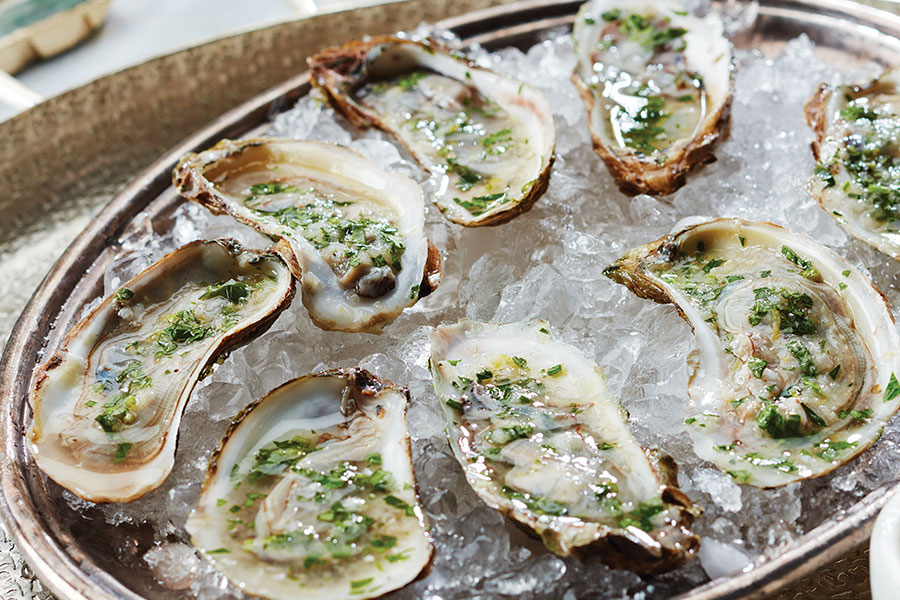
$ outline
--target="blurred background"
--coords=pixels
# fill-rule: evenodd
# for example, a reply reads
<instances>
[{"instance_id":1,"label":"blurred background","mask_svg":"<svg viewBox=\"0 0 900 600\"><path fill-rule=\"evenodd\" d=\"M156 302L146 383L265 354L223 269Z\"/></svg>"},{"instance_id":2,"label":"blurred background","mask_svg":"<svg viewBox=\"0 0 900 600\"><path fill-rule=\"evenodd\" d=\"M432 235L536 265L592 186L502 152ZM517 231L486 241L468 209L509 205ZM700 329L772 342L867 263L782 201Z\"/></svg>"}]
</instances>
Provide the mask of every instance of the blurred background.
<instances>
[{"instance_id":1,"label":"blurred background","mask_svg":"<svg viewBox=\"0 0 900 600\"><path fill-rule=\"evenodd\" d=\"M332 0L0 0L0 121L4 121L40 99L54 96L98 77L142 62L150 58L188 47L210 39L290 18L312 15L326 7L330 10L339 6L340 2ZM375 4L370 1L354 1L353 6ZM3 75L13 73L15 80Z\"/></svg>"}]
</instances>

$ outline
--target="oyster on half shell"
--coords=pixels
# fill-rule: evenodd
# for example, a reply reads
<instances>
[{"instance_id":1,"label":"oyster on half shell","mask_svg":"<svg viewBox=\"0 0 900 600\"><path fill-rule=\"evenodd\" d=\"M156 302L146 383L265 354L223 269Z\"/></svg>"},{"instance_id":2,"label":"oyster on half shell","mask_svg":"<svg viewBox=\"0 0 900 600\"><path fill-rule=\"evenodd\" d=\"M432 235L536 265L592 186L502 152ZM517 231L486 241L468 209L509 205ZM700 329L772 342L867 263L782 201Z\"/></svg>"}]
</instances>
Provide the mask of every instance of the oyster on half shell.
<instances>
[{"instance_id":1,"label":"oyster on half shell","mask_svg":"<svg viewBox=\"0 0 900 600\"><path fill-rule=\"evenodd\" d=\"M688 528L699 511L677 487L677 468L670 456L641 448L628 429L626 411L608 389L601 369L575 348L552 338L545 321L496 325L463 320L455 325L437 327L431 337L431 363L435 392L444 409L451 446L473 489L487 504L533 530L551 551L559 555L596 553L610 565L643 573L657 573L670 570L693 558L700 541Z\"/></svg>"},{"instance_id":2,"label":"oyster on half shell","mask_svg":"<svg viewBox=\"0 0 900 600\"><path fill-rule=\"evenodd\" d=\"M329 330L378 333L404 310L437 287L441 274L441 255L427 239L424 230L424 206L421 188L408 177L383 171L376 163L349 149L322 142L272 138L222 141L209 150L184 157L173 172L173 180L183 196L218 214L223 212L279 241L275 247L301 284L303 302L316 326Z\"/></svg>"},{"instance_id":3,"label":"oyster on half shell","mask_svg":"<svg viewBox=\"0 0 900 600\"><path fill-rule=\"evenodd\" d=\"M373 598L409 584L431 562L432 546L417 499L406 422L408 392L357 368L312 374L285 383L238 415L212 458L198 503L185 525L193 541L224 575L246 592L271 599Z\"/></svg>"},{"instance_id":4,"label":"oyster on half shell","mask_svg":"<svg viewBox=\"0 0 900 600\"><path fill-rule=\"evenodd\" d=\"M173 468L180 418L194 386L209 364L226 350L264 330L291 301L294 291L293 279L284 263L273 253L245 250L230 240L191 243L172 252L124 284L115 294L106 298L67 335L62 345L36 373L30 401L35 415L28 434L30 449L38 466L51 478L84 499L96 502L121 502L133 500L162 484Z\"/></svg>"},{"instance_id":5,"label":"oyster on half shell","mask_svg":"<svg viewBox=\"0 0 900 600\"><path fill-rule=\"evenodd\" d=\"M824 474L857 456L878 439L881 429L900 406L900 341L888 303L867 277L813 239L772 224L734 219L717 219L687 228L632 250L605 270L607 275L642 297L674 305L694 329L697 349L689 355L691 407L686 422L697 454L730 474L737 482L768 488Z\"/></svg>"},{"instance_id":6,"label":"oyster on half shell","mask_svg":"<svg viewBox=\"0 0 900 600\"><path fill-rule=\"evenodd\" d=\"M683 186L689 171L715 159L713 152L716 144L728 134L733 87L731 46L723 34L723 22L714 14L699 18L689 15L679 3L668 0L592 0L584 4L576 16L573 33L578 61L573 79L585 102L594 148L606 164L624 194L668 195Z\"/></svg>"},{"instance_id":7,"label":"oyster on half shell","mask_svg":"<svg viewBox=\"0 0 900 600\"><path fill-rule=\"evenodd\" d=\"M896 259L900 259L900 114L900 69L892 69L866 85L823 85L805 106L806 118L816 137L812 144L814 156L818 162L814 176L808 181L807 190L819 203L848 233Z\"/></svg>"},{"instance_id":8,"label":"oyster on half shell","mask_svg":"<svg viewBox=\"0 0 900 600\"><path fill-rule=\"evenodd\" d=\"M434 41L420 41L384 36L325 50L309 59L312 82L324 91L336 108L360 128L375 126L393 135L426 170L447 174L443 187L434 194L435 203L449 220L467 226L497 225L529 210L547 188L555 141L555 130L550 106L540 91L526 83L486 70Z\"/></svg>"}]
</instances>

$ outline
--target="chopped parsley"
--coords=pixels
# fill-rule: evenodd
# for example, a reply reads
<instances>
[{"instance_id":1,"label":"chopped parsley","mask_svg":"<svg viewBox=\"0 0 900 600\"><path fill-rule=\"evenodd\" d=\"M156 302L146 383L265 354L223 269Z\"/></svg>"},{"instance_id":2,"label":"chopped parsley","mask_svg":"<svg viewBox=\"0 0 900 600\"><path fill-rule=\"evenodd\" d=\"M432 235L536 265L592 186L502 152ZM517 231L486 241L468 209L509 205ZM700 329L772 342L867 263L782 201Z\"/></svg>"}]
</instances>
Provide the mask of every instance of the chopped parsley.
<instances>
[{"instance_id":1,"label":"chopped parsley","mask_svg":"<svg viewBox=\"0 0 900 600\"><path fill-rule=\"evenodd\" d=\"M756 326L770 315L774 332L792 333L799 336L812 334L816 332L816 325L811 316L813 305L813 300L808 294L795 292L786 288L777 288L762 287L754 289L755 302L751 309L748 319L750 325Z\"/></svg>"},{"instance_id":2,"label":"chopped parsley","mask_svg":"<svg viewBox=\"0 0 900 600\"><path fill-rule=\"evenodd\" d=\"M851 104L840 110L840 114L843 119L850 121L856 121L860 119L876 120L878 116L868 105L860 104Z\"/></svg>"},{"instance_id":3,"label":"chopped parsley","mask_svg":"<svg viewBox=\"0 0 900 600\"><path fill-rule=\"evenodd\" d=\"M826 462L830 462L836 460L841 452L857 446L856 443L844 441L837 441L833 442L826 440L817 445L822 450L814 454Z\"/></svg>"},{"instance_id":4,"label":"chopped parsley","mask_svg":"<svg viewBox=\"0 0 900 600\"><path fill-rule=\"evenodd\" d=\"M423 71L415 71L397 80L396 85L406 91L414 91L421 80L427 76L427 73Z\"/></svg>"},{"instance_id":5,"label":"chopped parsley","mask_svg":"<svg viewBox=\"0 0 900 600\"><path fill-rule=\"evenodd\" d=\"M539 514L544 514L552 516L560 516L568 514L568 506L561 502L525 492L521 492L513 488L506 486L502 486L501 491L505 496L511 500L520 502L533 512Z\"/></svg>"},{"instance_id":6,"label":"chopped parsley","mask_svg":"<svg viewBox=\"0 0 900 600\"><path fill-rule=\"evenodd\" d=\"M483 178L483 176L471 168L461 164L454 158L447 157L447 172L456 174L459 178L459 180L454 187L464 192L467 191L479 183Z\"/></svg>"},{"instance_id":7,"label":"chopped parsley","mask_svg":"<svg viewBox=\"0 0 900 600\"><path fill-rule=\"evenodd\" d=\"M801 416L797 414L782 415L774 404L768 403L764 407L757 415L757 423L760 428L768 433L770 437L777 439L796 437L800 435Z\"/></svg>"},{"instance_id":8,"label":"chopped parsley","mask_svg":"<svg viewBox=\"0 0 900 600\"><path fill-rule=\"evenodd\" d=\"M275 182L269 182L263 183L254 184L249 187L250 193L255 196L262 195L271 195L285 193L296 193L300 192L300 189L293 185Z\"/></svg>"},{"instance_id":9,"label":"chopped parsley","mask_svg":"<svg viewBox=\"0 0 900 600\"><path fill-rule=\"evenodd\" d=\"M635 14L631 14L624 18L620 27L621 31L626 34L628 38L640 44L647 50L657 51L671 42L683 37L687 33L686 29L680 28L656 27L650 18Z\"/></svg>"},{"instance_id":10,"label":"chopped parsley","mask_svg":"<svg viewBox=\"0 0 900 600\"><path fill-rule=\"evenodd\" d=\"M637 509L632 511L619 520L618 526L623 529L631 526L636 527L648 532L654 529L652 519L666 509L661 498L655 498L640 503Z\"/></svg>"},{"instance_id":11,"label":"chopped parsley","mask_svg":"<svg viewBox=\"0 0 900 600\"><path fill-rule=\"evenodd\" d=\"M513 139L511 129L505 128L486 136L481 140L481 144L485 151L491 154L497 155L505 153Z\"/></svg>"},{"instance_id":12,"label":"chopped parsley","mask_svg":"<svg viewBox=\"0 0 900 600\"><path fill-rule=\"evenodd\" d=\"M118 444L115 453L113 463L118 464L125 460L133 445L134 444L124 442Z\"/></svg>"},{"instance_id":13,"label":"chopped parsley","mask_svg":"<svg viewBox=\"0 0 900 600\"><path fill-rule=\"evenodd\" d=\"M497 427L491 430L485 437L493 443L500 445L505 445L518 439L528 438L534 433L534 427L530 425L515 424L517 425Z\"/></svg>"},{"instance_id":14,"label":"chopped parsley","mask_svg":"<svg viewBox=\"0 0 900 600\"><path fill-rule=\"evenodd\" d=\"M250 293L249 286L245 283L231 279L226 282L213 285L208 287L206 292L200 296L200 300L205 300L218 297L222 297L235 304L245 301Z\"/></svg>"},{"instance_id":15,"label":"chopped parsley","mask_svg":"<svg viewBox=\"0 0 900 600\"><path fill-rule=\"evenodd\" d=\"M812 356L808 349L801 343L797 341L793 341L787 344L787 348L798 361L803 374L809 377L818 377L818 370L812 359ZM900 387L899 385L897 393L900 393Z\"/></svg>"},{"instance_id":16,"label":"chopped parsley","mask_svg":"<svg viewBox=\"0 0 900 600\"><path fill-rule=\"evenodd\" d=\"M618 7L609 11L603 12L601 15L601 19L606 22L618 21L621 17L621 11Z\"/></svg>"},{"instance_id":17,"label":"chopped parsley","mask_svg":"<svg viewBox=\"0 0 900 600\"><path fill-rule=\"evenodd\" d=\"M307 438L298 435L285 440L277 440L257 451L253 463L246 476L247 480L251 483L255 483L264 477L281 473L294 465L311 452L317 450Z\"/></svg>"},{"instance_id":18,"label":"chopped parsley","mask_svg":"<svg viewBox=\"0 0 900 600\"><path fill-rule=\"evenodd\" d=\"M813 266L811 262L799 256L790 248L786 246L782 246L781 249L782 254L790 261L803 269L801 273L802 276L808 279L819 279L820 275L817 269Z\"/></svg>"},{"instance_id":19,"label":"chopped parsley","mask_svg":"<svg viewBox=\"0 0 900 600\"><path fill-rule=\"evenodd\" d=\"M141 361L132 360L116 375L115 380L119 387L118 392L102 404L103 411L94 419L106 433L112 433L118 431L124 426L132 425L136 420L136 416L133 412L137 405L136 391L152 386L152 378L143 373ZM124 453L121 458L115 461L117 463L124 459ZM115 457L119 456L120 451L118 449ZM123 452L127 453L127 448Z\"/></svg>"},{"instance_id":20,"label":"chopped parsley","mask_svg":"<svg viewBox=\"0 0 900 600\"><path fill-rule=\"evenodd\" d=\"M751 372L756 378L761 379L763 371L767 367L768 363L766 360L754 358L751 358L747 363L749 368Z\"/></svg>"},{"instance_id":21,"label":"chopped parsley","mask_svg":"<svg viewBox=\"0 0 900 600\"><path fill-rule=\"evenodd\" d=\"M730 470L726 473L733 478L736 482L741 483L745 483L749 482L752 476L750 472L745 470Z\"/></svg>"},{"instance_id":22,"label":"chopped parsley","mask_svg":"<svg viewBox=\"0 0 900 600\"><path fill-rule=\"evenodd\" d=\"M475 197L470 200L461 200L455 197L453 199L454 202L468 211L474 216L478 216L488 211L495 203L504 201L507 197L506 191L498 193Z\"/></svg>"},{"instance_id":23,"label":"chopped parsley","mask_svg":"<svg viewBox=\"0 0 900 600\"><path fill-rule=\"evenodd\" d=\"M170 355L179 348L207 338L214 334L215 328L209 325L203 325L196 316L193 310L187 309L178 312L168 318L170 325L157 334L156 340L158 347L155 354L157 358Z\"/></svg>"},{"instance_id":24,"label":"chopped parsley","mask_svg":"<svg viewBox=\"0 0 900 600\"><path fill-rule=\"evenodd\" d=\"M821 427L826 427L827 425L824 419L817 413L805 403L801 403L801 406L809 419L814 425Z\"/></svg>"},{"instance_id":25,"label":"chopped parsley","mask_svg":"<svg viewBox=\"0 0 900 600\"><path fill-rule=\"evenodd\" d=\"M665 130L661 124L671 115L664 111L665 101L664 97L660 95L653 95L649 87L643 86L636 92L635 97L646 99L644 105L633 114L629 114L620 124L623 140L627 146L643 154L651 154L662 147L665 142Z\"/></svg>"},{"instance_id":26,"label":"chopped parsley","mask_svg":"<svg viewBox=\"0 0 900 600\"><path fill-rule=\"evenodd\" d=\"M704 273L709 273L712 269L720 266L726 262L726 259L714 258L707 263L703 268Z\"/></svg>"},{"instance_id":27,"label":"chopped parsley","mask_svg":"<svg viewBox=\"0 0 900 600\"><path fill-rule=\"evenodd\" d=\"M118 290L115 295L115 299L120 302L125 303L129 301L134 297L135 293L131 289L123 287Z\"/></svg>"},{"instance_id":28,"label":"chopped parsley","mask_svg":"<svg viewBox=\"0 0 900 600\"><path fill-rule=\"evenodd\" d=\"M551 367L546 370L547 376L554 377L562 373L563 369L562 364L558 364Z\"/></svg>"},{"instance_id":29,"label":"chopped parsley","mask_svg":"<svg viewBox=\"0 0 900 600\"><path fill-rule=\"evenodd\" d=\"M848 416L855 420L862 421L868 420L873 416L874 412L872 408L867 408L861 411L855 410L846 411L842 410L838 416L841 419L847 418Z\"/></svg>"},{"instance_id":30,"label":"chopped parsley","mask_svg":"<svg viewBox=\"0 0 900 600\"><path fill-rule=\"evenodd\" d=\"M892 372L887 386L884 392L883 397L883 402L889 402L896 398L900 393L900 384L897 379L894 373Z\"/></svg>"},{"instance_id":31,"label":"chopped parsley","mask_svg":"<svg viewBox=\"0 0 900 600\"><path fill-rule=\"evenodd\" d=\"M493 373L489 370L485 368L477 373L476 374L476 378L479 383L485 380L491 379L493 377Z\"/></svg>"},{"instance_id":32,"label":"chopped parsley","mask_svg":"<svg viewBox=\"0 0 900 600\"><path fill-rule=\"evenodd\" d=\"M830 168L826 165L818 164L815 168L814 172L817 177L825 183L826 188L834 187L836 184L835 180Z\"/></svg>"},{"instance_id":33,"label":"chopped parsley","mask_svg":"<svg viewBox=\"0 0 900 600\"><path fill-rule=\"evenodd\" d=\"M388 495L383 500L389 505L403 511L408 516L414 516L415 514L414 508L408 504L408 503L397 497L392 495Z\"/></svg>"},{"instance_id":34,"label":"chopped parsley","mask_svg":"<svg viewBox=\"0 0 900 600\"><path fill-rule=\"evenodd\" d=\"M352 590L358 590L372 583L373 578L369 578L352 581L350 582L350 586Z\"/></svg>"}]
</instances>

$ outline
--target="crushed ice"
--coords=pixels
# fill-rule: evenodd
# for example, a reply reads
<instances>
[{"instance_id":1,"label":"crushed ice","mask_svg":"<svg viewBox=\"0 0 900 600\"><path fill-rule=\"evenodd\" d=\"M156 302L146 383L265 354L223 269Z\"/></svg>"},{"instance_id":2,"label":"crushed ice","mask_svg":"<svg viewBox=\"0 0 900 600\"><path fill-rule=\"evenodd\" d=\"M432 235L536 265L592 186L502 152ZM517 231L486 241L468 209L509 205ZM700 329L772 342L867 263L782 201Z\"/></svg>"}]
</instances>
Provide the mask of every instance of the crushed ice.
<instances>
[{"instance_id":1,"label":"crushed ice","mask_svg":"<svg viewBox=\"0 0 900 600\"><path fill-rule=\"evenodd\" d=\"M788 43L779 57L766 58L756 51L739 50L731 135L717 150L718 161L690 177L687 185L665 202L645 196L629 199L621 195L590 143L581 100L568 78L575 62L570 39L563 34L534 46L526 53L510 48L492 54L475 47L474 55L481 64L541 86L556 114L558 156L548 191L530 212L498 228L467 229L447 223L431 205L426 209L427 234L444 253L445 277L437 292L403 314L381 337L323 332L311 324L301 303L296 301L264 336L237 350L196 389L183 421L175 470L162 488L131 504L99 507L109 523L146 522L156 530L157 542L143 554L144 567L169 589L189 588L199 598L242 597L242 593L189 551L182 526L198 494L207 459L232 415L280 383L315 369L360 364L381 376L409 386L413 399L408 415L422 504L431 522L437 550L432 572L395 595L404 598L561 597L662 598L743 569L758 558L778 556L780 549L883 483L896 480L900 471L900 427L895 418L874 448L832 475L770 491L741 486L695 457L683 425L687 385L686 353L692 348L690 329L671 308L640 299L602 276L601 270L628 248L657 238L681 219L698 214L769 220L814 235L868 273L898 308L900 297L894 283L899 264L850 239L802 190L806 174L812 172L811 135L803 120L802 105L820 81L856 80L876 73L874 65L843 74L816 58L814 45L804 35ZM463 317L504 322L539 317L551 321L556 334L594 356L631 413L633 430L644 445L665 448L679 462L681 487L706 510L695 527L704 540L699 559L670 574L646 580L596 563L558 559L477 498L450 454L427 369L429 326ZM441 182L421 170L379 131L356 132L314 93L274 119L270 134L341 143L421 182L427 194ZM195 239L228 235L257 248L266 242L257 233L190 203L176 210L174 229L158 232L148 220L124 244L125 253L106 276L107 293L168 250Z\"/></svg>"}]
</instances>

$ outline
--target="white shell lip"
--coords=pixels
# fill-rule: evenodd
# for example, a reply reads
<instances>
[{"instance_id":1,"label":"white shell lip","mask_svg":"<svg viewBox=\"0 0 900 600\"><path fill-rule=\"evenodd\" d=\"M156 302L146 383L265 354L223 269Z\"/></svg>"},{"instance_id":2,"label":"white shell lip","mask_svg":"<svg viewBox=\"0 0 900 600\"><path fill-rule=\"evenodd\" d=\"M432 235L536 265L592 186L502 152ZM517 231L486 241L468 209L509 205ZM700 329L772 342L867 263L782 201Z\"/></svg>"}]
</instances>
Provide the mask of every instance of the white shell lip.
<instances>
[{"instance_id":1,"label":"white shell lip","mask_svg":"<svg viewBox=\"0 0 900 600\"><path fill-rule=\"evenodd\" d=\"M409 397L408 390L381 379L360 367L317 372L288 381L249 405L237 415L210 460L200 497L186 524L191 540L221 572L242 589L253 595L276 600L309 599L327 597L336 599L375 598L401 588L414 580L430 565L433 555L433 546L426 519L418 503L418 494L412 463L410 441L405 420ZM220 506L219 501L233 485L229 478L231 471L250 453L299 428L324 430L362 415L378 422L382 434L378 446L384 465L390 469L399 485L413 491L416 528L401 541L412 544L408 560L382 565L377 590L349 592L348 580L341 579L324 588L305 588L286 582L275 571L269 572L260 566L261 573L222 554L208 552L223 547L215 512ZM356 400L342 399L341 390L352 388L357 389ZM330 386L337 389L337 394L331 398L317 386Z\"/></svg>"},{"instance_id":2,"label":"white shell lip","mask_svg":"<svg viewBox=\"0 0 900 600\"><path fill-rule=\"evenodd\" d=\"M595 150L604 161L623 193L630 196L639 194L668 195L685 185L688 173L703 164L715 160L713 153L717 143L728 135L733 88L734 62L731 43L724 37L724 26L720 17L713 12L701 18L688 14L680 2L669 0L634 0L625 4L620 0L591 0L583 4L576 16L573 28L578 63L572 77L582 96L586 107L589 127ZM666 16L672 26L686 29L684 59L688 69L701 75L710 102L705 115L690 136L678 140L659 154L666 160L659 161L657 156L645 156L629 148L623 148L609 138L604 127L605 117L591 87L594 65L589 53L594 49L605 22L601 15L612 10L626 10L634 14Z\"/></svg>"},{"instance_id":3,"label":"white shell lip","mask_svg":"<svg viewBox=\"0 0 900 600\"><path fill-rule=\"evenodd\" d=\"M94 502L128 502L136 499L161 485L173 469L181 417L193 389L205 369L220 353L252 336L261 329L268 327L278 314L289 305L294 293L294 282L287 267L273 252L245 250L233 240L222 239L213 241L196 241L181 247L168 254L121 286L139 294L141 289L152 286L157 282L169 283L173 265L202 265L214 273L215 262L224 260L237 269L243 261L251 262L268 261L277 278L273 295L254 313L241 320L237 326L205 341L208 347L183 378L183 385L178 389L169 421L163 434L163 444L149 460L131 468L121 468L113 472L88 469L54 447L48 433L41 431L53 415L66 414L74 404L70 394L71 386L81 381L80 371L98 339L102 340L106 322L119 319L114 295L108 296L67 334L60 348L35 373L35 382L29 400L35 415L27 433L29 449L39 468L54 481L84 499Z\"/></svg>"},{"instance_id":4,"label":"white shell lip","mask_svg":"<svg viewBox=\"0 0 900 600\"><path fill-rule=\"evenodd\" d=\"M720 381L725 381L725 354L716 333L705 325L699 311L688 302L680 301L682 294L662 279L647 275L639 266L643 260L653 261L659 252L667 254L694 236L744 236L749 246L754 241L766 245L786 245L811 262L830 286L837 289L837 282L846 282L846 291L840 294L848 306L855 330L865 345L874 364L875 382L868 394L879 397L873 401L874 416L867 424L853 430L862 434L858 445L838 462L822 462L821 468L816 470L802 468L793 474L773 469L755 469L751 483L764 488L776 487L800 480L824 475L857 457L877 441L883 427L900 406L900 396L884 403L880 398L893 374L900 374L900 340L888 300L863 273L853 267L835 252L819 243L809 236L772 223L751 221L735 218L718 218L696 224L629 252L606 270L607 275L629 287L639 295L659 302L675 304L682 316L691 324L700 356L697 364L692 365L690 393L692 403L698 411L705 406L716 406ZM701 457L722 467L723 455L705 443L702 435L688 428L694 440L695 452Z\"/></svg>"},{"instance_id":5,"label":"white shell lip","mask_svg":"<svg viewBox=\"0 0 900 600\"><path fill-rule=\"evenodd\" d=\"M428 241L424 231L424 195L418 184L408 177L381 169L374 161L348 148L325 142L284 138L261 138L241 140L222 140L213 147L198 154L187 154L173 171L173 182L183 196L202 205L215 214L228 214L240 222L278 240L275 248L301 284L303 303L314 323L324 330L376 333L437 286L440 280L440 255ZM282 227L272 227L262 224L252 209L220 192L215 183L245 164L260 161L271 163L285 162L299 167L309 174L321 178L344 182L375 196L398 216L396 225L406 247L401 260L402 267L394 290L377 298L363 298L348 290L341 290L337 276L315 248L301 236L284 236Z\"/></svg>"},{"instance_id":6,"label":"white shell lip","mask_svg":"<svg viewBox=\"0 0 900 600\"><path fill-rule=\"evenodd\" d=\"M432 199L449 221L470 227L500 225L529 210L546 190L554 157L556 131L550 106L540 90L529 84L484 68L463 57L460 52L449 49L437 40L416 40L390 36L378 36L367 40L352 41L340 47L326 49L308 59L313 84L322 89L340 112L361 128L376 126L394 135L426 170L435 171L433 160L409 145L387 124L378 112L356 101L351 94L366 82L370 69L382 55L389 53L401 63L425 68L458 81L466 81L517 119L522 126L529 128L527 139L538 149L528 161L529 185L511 202L496 206L479 215L473 215L453 202L447 193L441 193Z\"/></svg>"},{"instance_id":7,"label":"white shell lip","mask_svg":"<svg viewBox=\"0 0 900 600\"><path fill-rule=\"evenodd\" d=\"M870 550L869 562L870 572L870 586L873 600L895 600L900 589L900 493L894 493L893 498L884 506L875 522L869 546Z\"/></svg>"}]
</instances>

